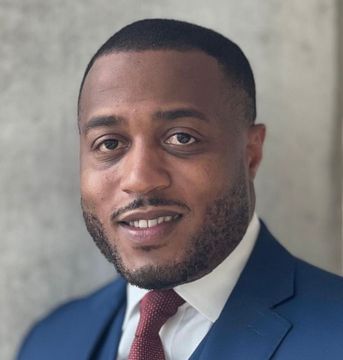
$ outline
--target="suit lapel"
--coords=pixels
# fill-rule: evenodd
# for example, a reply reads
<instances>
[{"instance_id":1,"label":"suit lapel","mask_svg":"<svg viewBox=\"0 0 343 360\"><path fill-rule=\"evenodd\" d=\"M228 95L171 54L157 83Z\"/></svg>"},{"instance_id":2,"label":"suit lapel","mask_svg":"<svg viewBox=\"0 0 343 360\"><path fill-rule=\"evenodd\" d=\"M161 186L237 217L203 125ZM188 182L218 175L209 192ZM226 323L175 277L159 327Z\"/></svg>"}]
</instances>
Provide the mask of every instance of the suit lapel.
<instances>
[{"instance_id":1,"label":"suit lapel","mask_svg":"<svg viewBox=\"0 0 343 360\"><path fill-rule=\"evenodd\" d=\"M122 309L126 296L126 282L120 278L114 282L101 296L97 296L91 304L86 313L79 329L79 339L82 339L82 346L78 347L75 347L75 359L90 359L94 357L98 350L100 344L102 343L104 335L106 334L114 319ZM121 327L121 322L117 327L117 336L119 342Z\"/></svg>"},{"instance_id":2,"label":"suit lapel","mask_svg":"<svg viewBox=\"0 0 343 360\"><path fill-rule=\"evenodd\" d=\"M274 240L263 223L261 223L261 230L253 252L235 288L227 302L219 318L213 325L211 329L191 358L193 360L197 359L202 360L213 358L217 360L226 359L234 360L243 359L265 360L270 359L277 348L290 330L293 325L273 310L278 304L293 296L294 266L294 258Z\"/></svg>"}]
</instances>

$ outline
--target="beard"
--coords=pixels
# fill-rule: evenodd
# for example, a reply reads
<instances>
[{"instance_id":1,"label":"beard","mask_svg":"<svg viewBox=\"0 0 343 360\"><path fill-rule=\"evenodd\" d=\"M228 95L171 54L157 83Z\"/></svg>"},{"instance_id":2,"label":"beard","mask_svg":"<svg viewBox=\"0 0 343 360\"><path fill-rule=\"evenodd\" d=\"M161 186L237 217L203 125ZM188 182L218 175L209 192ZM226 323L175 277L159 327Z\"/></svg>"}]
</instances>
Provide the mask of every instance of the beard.
<instances>
[{"instance_id":1,"label":"beard","mask_svg":"<svg viewBox=\"0 0 343 360\"><path fill-rule=\"evenodd\" d=\"M87 229L97 246L110 263L114 265L117 271L131 284L146 289L162 289L171 288L184 283L196 280L210 272L226 258L235 248L244 236L250 220L250 207L248 186L241 171L229 189L206 206L205 214L202 227L185 242L185 249L182 261L173 261L160 265L146 265L138 269L133 270L126 267L116 245L116 239L109 239L100 220L93 214L86 210L85 202L81 199L83 214ZM168 200L156 198L136 201L137 207L146 205L157 206L163 204L168 204ZM175 204L175 200L169 202ZM146 251L152 251L148 247Z\"/></svg>"}]
</instances>

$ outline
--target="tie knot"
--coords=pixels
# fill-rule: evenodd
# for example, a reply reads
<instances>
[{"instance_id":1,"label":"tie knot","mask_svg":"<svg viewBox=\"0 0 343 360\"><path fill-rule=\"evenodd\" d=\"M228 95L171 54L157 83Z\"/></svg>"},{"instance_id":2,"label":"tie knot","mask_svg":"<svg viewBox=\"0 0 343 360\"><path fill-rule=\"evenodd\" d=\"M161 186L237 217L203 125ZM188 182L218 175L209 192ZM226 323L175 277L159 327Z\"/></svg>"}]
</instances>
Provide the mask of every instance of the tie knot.
<instances>
[{"instance_id":1,"label":"tie knot","mask_svg":"<svg viewBox=\"0 0 343 360\"><path fill-rule=\"evenodd\" d=\"M140 323L139 329L137 329L140 334L148 332L152 335L158 335L159 330L167 320L177 312L178 307L184 303L184 301L174 290L170 289L171 290L154 290L150 291L145 295L141 301L140 306Z\"/></svg>"}]
</instances>

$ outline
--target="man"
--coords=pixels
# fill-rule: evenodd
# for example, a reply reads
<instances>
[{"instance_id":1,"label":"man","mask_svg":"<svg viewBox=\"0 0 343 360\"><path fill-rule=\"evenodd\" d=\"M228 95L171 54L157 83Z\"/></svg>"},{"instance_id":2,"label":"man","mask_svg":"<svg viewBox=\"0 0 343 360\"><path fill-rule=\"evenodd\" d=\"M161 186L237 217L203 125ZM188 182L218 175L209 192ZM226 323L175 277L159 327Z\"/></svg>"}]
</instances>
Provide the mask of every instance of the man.
<instances>
[{"instance_id":1,"label":"man","mask_svg":"<svg viewBox=\"0 0 343 360\"><path fill-rule=\"evenodd\" d=\"M98 50L88 65L80 89L78 115L80 135L82 208L87 227L95 242L108 260L114 264L121 278L90 296L64 305L36 325L25 340L18 359L339 359L343 359L343 279L315 268L295 258L279 245L255 214L255 196L253 182L262 157L265 126L255 124L256 111L254 78L248 61L237 45L211 30L179 21L155 19L135 22L116 33Z\"/></svg>"}]
</instances>

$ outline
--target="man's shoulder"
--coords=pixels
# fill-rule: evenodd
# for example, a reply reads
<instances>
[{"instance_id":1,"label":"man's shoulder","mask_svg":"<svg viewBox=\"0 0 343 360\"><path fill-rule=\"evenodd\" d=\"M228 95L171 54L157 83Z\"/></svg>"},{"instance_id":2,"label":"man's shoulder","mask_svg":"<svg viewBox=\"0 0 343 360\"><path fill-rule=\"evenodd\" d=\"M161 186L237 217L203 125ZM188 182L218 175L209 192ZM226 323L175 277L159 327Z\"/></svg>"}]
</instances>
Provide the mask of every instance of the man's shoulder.
<instances>
[{"instance_id":1,"label":"man's shoulder","mask_svg":"<svg viewBox=\"0 0 343 360\"><path fill-rule=\"evenodd\" d=\"M125 297L125 292L126 282L119 278L86 296L75 299L57 307L39 321L31 328L22 345L21 350L18 356L18 360L25 359L45 359L46 354L53 352L54 350L58 352L60 348L71 349L78 346L82 346L85 337L89 335L101 322L101 317L105 323Z\"/></svg>"},{"instance_id":2,"label":"man's shoulder","mask_svg":"<svg viewBox=\"0 0 343 360\"><path fill-rule=\"evenodd\" d=\"M294 300L300 303L302 302L307 303L309 309L312 308L318 310L325 307L326 312L318 315L323 315L327 316L330 312L334 316L340 316L342 320L342 327L343 325L343 277L329 272L325 270L321 269L302 260L296 258L295 267L294 289L295 293Z\"/></svg>"},{"instance_id":3,"label":"man's shoulder","mask_svg":"<svg viewBox=\"0 0 343 360\"><path fill-rule=\"evenodd\" d=\"M275 310L290 320L292 324L300 323L304 324L319 324L325 317L325 322L336 324L343 329L343 277L326 271L308 263L300 259L288 252L273 236L263 222L261 222L261 229L259 237L247 268L249 268L245 289L245 293L249 293L251 287L255 287L255 291L250 293L257 298L256 293L262 297L266 294L272 301L270 303L274 306Z\"/></svg>"},{"instance_id":4,"label":"man's shoulder","mask_svg":"<svg viewBox=\"0 0 343 360\"><path fill-rule=\"evenodd\" d=\"M305 282L306 288L309 290L313 290L315 291L320 290L319 286L323 284L334 291L339 291L339 292L343 290L343 277L327 271L306 262L297 258L296 261L296 273L298 277L299 281Z\"/></svg>"},{"instance_id":5,"label":"man's shoulder","mask_svg":"<svg viewBox=\"0 0 343 360\"><path fill-rule=\"evenodd\" d=\"M36 328L45 327L43 328L52 327L58 327L59 325L63 326L66 321L69 326L82 326L82 323L85 319L83 315L97 312L99 308L107 307L111 307L113 301L115 301L117 296L121 296L123 291L124 283L122 279L119 278L106 285L96 290L89 294L69 301L59 306L53 310L46 316L37 323Z\"/></svg>"},{"instance_id":6,"label":"man's shoulder","mask_svg":"<svg viewBox=\"0 0 343 360\"><path fill-rule=\"evenodd\" d=\"M341 340L343 336L343 278L337 275L328 272L296 258L295 265L294 290L294 295L274 308L275 312L290 324L291 329L280 346L275 356L278 359L298 358L299 355L301 358L322 359L326 358L335 359L342 359L343 347Z\"/></svg>"},{"instance_id":7,"label":"man's shoulder","mask_svg":"<svg viewBox=\"0 0 343 360\"><path fill-rule=\"evenodd\" d=\"M333 294L336 295L332 298L343 301L343 277L327 271L305 261L292 254L287 250L280 243L269 231L266 225L261 221L261 235L268 240L263 248L264 256L260 258L265 261L273 268L272 264L276 264L281 261L287 264L282 270L291 273L294 271L294 282L295 296L312 296L317 294L316 299L326 299ZM286 276L285 272L280 272L279 276ZM273 257L272 261L266 260L271 257Z\"/></svg>"}]
</instances>

